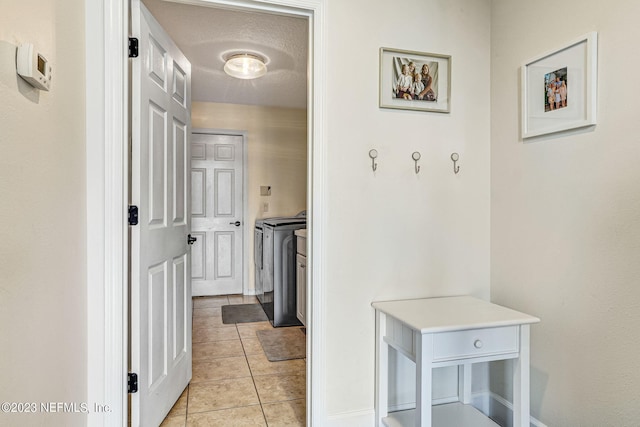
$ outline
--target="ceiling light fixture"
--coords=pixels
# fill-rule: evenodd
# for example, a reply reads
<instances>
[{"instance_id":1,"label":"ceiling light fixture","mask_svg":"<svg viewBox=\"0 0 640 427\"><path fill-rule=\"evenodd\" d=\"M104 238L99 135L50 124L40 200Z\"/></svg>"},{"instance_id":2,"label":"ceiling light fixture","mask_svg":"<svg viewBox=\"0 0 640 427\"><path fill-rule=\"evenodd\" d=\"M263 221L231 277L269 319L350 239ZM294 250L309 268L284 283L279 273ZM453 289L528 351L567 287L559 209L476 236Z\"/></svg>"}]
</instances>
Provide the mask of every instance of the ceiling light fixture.
<instances>
[{"instance_id":1,"label":"ceiling light fixture","mask_svg":"<svg viewBox=\"0 0 640 427\"><path fill-rule=\"evenodd\" d=\"M233 54L225 61L224 70L230 76L241 79L254 79L263 76L268 71L263 58L254 54L242 53L240 54Z\"/></svg>"}]
</instances>

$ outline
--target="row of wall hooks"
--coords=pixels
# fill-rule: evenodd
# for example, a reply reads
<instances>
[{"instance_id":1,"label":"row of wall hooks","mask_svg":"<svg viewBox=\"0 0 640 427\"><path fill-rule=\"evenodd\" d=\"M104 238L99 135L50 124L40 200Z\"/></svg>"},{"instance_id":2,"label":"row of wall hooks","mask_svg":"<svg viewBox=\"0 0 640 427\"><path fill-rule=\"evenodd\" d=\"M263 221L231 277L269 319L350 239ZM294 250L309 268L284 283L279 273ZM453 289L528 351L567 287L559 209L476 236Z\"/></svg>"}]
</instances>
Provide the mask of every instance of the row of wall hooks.
<instances>
[{"instance_id":1,"label":"row of wall hooks","mask_svg":"<svg viewBox=\"0 0 640 427\"><path fill-rule=\"evenodd\" d=\"M378 152L376 149L372 149L368 152L372 162L372 170L375 172L377 169L378 163L377 165L376 159L378 156ZM450 157L453 162L453 169L455 174L459 174L460 166L456 164L459 160L459 153L453 152ZM417 164L421 157L420 153L416 151L412 153L412 156L411 156L415 163L414 168L415 168L415 172L417 175L420 171L420 166Z\"/></svg>"}]
</instances>

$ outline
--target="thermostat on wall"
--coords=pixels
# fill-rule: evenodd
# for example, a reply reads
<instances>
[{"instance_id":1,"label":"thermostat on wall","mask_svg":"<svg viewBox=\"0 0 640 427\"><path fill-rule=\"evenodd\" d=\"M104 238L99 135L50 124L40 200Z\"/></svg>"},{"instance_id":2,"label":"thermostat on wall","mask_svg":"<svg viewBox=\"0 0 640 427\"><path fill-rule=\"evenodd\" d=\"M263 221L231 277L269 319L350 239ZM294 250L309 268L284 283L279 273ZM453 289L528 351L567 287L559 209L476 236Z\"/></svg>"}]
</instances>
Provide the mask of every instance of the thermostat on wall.
<instances>
[{"instance_id":1,"label":"thermostat on wall","mask_svg":"<svg viewBox=\"0 0 640 427\"><path fill-rule=\"evenodd\" d=\"M52 68L50 64L42 54L35 49L33 44L25 43L18 47L16 59L17 67L17 73L34 87L47 91L50 89Z\"/></svg>"}]
</instances>

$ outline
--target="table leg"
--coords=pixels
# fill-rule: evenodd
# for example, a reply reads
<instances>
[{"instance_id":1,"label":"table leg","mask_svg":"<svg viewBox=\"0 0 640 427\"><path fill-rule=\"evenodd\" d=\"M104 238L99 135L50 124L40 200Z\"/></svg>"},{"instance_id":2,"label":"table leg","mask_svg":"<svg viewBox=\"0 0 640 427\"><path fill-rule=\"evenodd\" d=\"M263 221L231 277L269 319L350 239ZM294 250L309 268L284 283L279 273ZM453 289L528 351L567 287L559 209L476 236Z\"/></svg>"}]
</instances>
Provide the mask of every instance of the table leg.
<instances>
[{"instance_id":1,"label":"table leg","mask_svg":"<svg viewBox=\"0 0 640 427\"><path fill-rule=\"evenodd\" d=\"M386 315L376 310L376 377L375 400L375 426L382 427L382 419L388 415L388 359L389 345L383 340L386 333Z\"/></svg>"},{"instance_id":2,"label":"table leg","mask_svg":"<svg viewBox=\"0 0 640 427\"><path fill-rule=\"evenodd\" d=\"M471 394L472 372L472 364L468 363L466 364L462 364L458 366L458 377L459 381L458 388L458 398L461 403L466 404L471 404Z\"/></svg>"},{"instance_id":3,"label":"table leg","mask_svg":"<svg viewBox=\"0 0 640 427\"><path fill-rule=\"evenodd\" d=\"M432 423L432 371L433 349L433 336L429 334L422 335L419 331L414 332L416 347L416 412L415 427L431 427Z\"/></svg>"},{"instance_id":4,"label":"table leg","mask_svg":"<svg viewBox=\"0 0 640 427\"><path fill-rule=\"evenodd\" d=\"M519 358L515 360L515 364L513 374L514 399L513 424L514 427L530 427L530 332L529 325L520 325L520 354Z\"/></svg>"}]
</instances>

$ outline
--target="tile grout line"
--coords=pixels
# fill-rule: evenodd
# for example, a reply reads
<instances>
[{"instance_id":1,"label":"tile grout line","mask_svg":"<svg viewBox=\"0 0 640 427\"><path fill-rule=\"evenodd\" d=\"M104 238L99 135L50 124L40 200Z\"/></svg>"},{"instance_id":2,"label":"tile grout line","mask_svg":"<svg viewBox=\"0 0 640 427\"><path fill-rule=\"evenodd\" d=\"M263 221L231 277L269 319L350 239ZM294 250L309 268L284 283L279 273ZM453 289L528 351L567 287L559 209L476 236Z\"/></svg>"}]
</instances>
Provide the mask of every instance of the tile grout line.
<instances>
[{"instance_id":1,"label":"tile grout line","mask_svg":"<svg viewBox=\"0 0 640 427\"><path fill-rule=\"evenodd\" d=\"M184 426L186 427L189 413L189 400L190 388L191 382L189 382L189 384L187 386L187 390L186 401Z\"/></svg>"},{"instance_id":2,"label":"tile grout line","mask_svg":"<svg viewBox=\"0 0 640 427\"><path fill-rule=\"evenodd\" d=\"M264 404L258 390L256 382L256 377L250 363L249 363L247 351L245 344L240 332L241 328L237 322L234 324L236 332L238 336L244 357L245 362L249 368L249 372L260 407L265 424L268 427L269 425L264 407L265 403ZM189 403L191 390L191 381L187 386L185 415L184 422L185 427L186 427L190 413ZM233 305L230 300L228 295L225 295L226 304L224 304L224 301L220 301L222 304L216 308L222 308L220 307L227 305ZM199 316L197 312L193 311L192 314L192 319L199 318L218 317L216 316ZM196 344L213 343L223 341L236 341L236 339L230 340L203 341ZM286 399L281 402L296 401L302 401L306 398L301 398ZM228 356L213 358L212 359L217 359L235 357L239 356L228 355ZM279 376L278 372L273 374L267 374L262 376ZM208 329L217 327L215 326L204 326ZM217 307L200 307L201 308L215 308ZM289 373L288 375L293 375L297 376L299 374L293 374ZM245 337L245 339L252 339L250 336L249 337ZM194 328L192 322L192 332ZM201 381L200 383L208 382L206 381ZM207 413L212 411L203 411ZM277 402L268 402L271 403L279 403ZM247 405L251 407L255 405ZM305 359L305 365L306 363L306 357ZM193 414L200 413L197 412Z\"/></svg>"},{"instance_id":3,"label":"tile grout line","mask_svg":"<svg viewBox=\"0 0 640 427\"><path fill-rule=\"evenodd\" d=\"M245 360L246 363L249 370L250 375L258 400L263 417L265 419L265 423L267 423L266 416L265 416L261 398L258 392L253 373L251 366L248 360L248 355L247 355L240 331L240 329L237 322L235 322L234 325L236 329ZM227 294L227 299L228 305L232 305L229 299Z\"/></svg>"},{"instance_id":4,"label":"tile grout line","mask_svg":"<svg viewBox=\"0 0 640 427\"><path fill-rule=\"evenodd\" d=\"M251 375L252 381L256 390L256 394L260 403L260 407L262 412L263 417L265 421L265 425L268 427L269 423L266 416L264 409L263 403L259 392L258 391L254 374L252 367L248 360L248 354L247 356L246 351L244 348L244 344L241 345L243 345L243 349Z\"/></svg>"},{"instance_id":5,"label":"tile grout line","mask_svg":"<svg viewBox=\"0 0 640 427\"><path fill-rule=\"evenodd\" d=\"M248 356L246 352L245 346L241 336L240 340L243 351L244 356L251 375L252 382L254 386L259 403L263 418L267 427L268 427L268 423L260 395L258 391L253 372L251 365L248 360ZM235 325L238 332L239 337L241 332L238 330L238 324L236 321Z\"/></svg>"}]
</instances>

